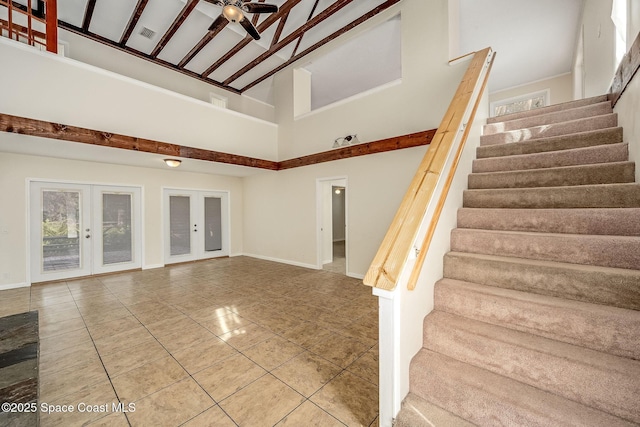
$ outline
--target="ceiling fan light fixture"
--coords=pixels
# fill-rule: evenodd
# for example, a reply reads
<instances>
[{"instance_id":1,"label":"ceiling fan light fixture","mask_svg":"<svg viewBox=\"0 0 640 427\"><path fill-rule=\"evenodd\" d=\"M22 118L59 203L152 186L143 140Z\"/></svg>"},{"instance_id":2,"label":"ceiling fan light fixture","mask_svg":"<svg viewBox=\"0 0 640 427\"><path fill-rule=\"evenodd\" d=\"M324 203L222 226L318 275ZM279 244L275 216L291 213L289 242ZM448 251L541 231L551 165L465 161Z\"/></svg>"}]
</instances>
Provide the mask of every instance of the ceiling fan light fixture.
<instances>
[{"instance_id":1,"label":"ceiling fan light fixture","mask_svg":"<svg viewBox=\"0 0 640 427\"><path fill-rule=\"evenodd\" d=\"M164 161L168 167L175 168L181 165L181 160L177 159L164 159Z\"/></svg>"},{"instance_id":2,"label":"ceiling fan light fixture","mask_svg":"<svg viewBox=\"0 0 640 427\"><path fill-rule=\"evenodd\" d=\"M244 17L243 11L236 6L231 4L227 4L222 8L222 13L228 21L233 22L240 22Z\"/></svg>"}]
</instances>

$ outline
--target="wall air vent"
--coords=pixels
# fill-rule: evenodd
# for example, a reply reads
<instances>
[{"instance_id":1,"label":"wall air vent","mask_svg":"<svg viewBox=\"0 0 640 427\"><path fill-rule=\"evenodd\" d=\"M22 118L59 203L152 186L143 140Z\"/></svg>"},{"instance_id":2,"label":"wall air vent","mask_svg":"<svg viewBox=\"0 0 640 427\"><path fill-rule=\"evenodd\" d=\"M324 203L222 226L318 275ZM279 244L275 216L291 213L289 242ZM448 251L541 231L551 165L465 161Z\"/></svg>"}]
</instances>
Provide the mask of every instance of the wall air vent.
<instances>
[{"instance_id":1,"label":"wall air vent","mask_svg":"<svg viewBox=\"0 0 640 427\"><path fill-rule=\"evenodd\" d=\"M151 39L152 39L156 32L146 27L143 27L139 34L146 38Z\"/></svg>"}]
</instances>

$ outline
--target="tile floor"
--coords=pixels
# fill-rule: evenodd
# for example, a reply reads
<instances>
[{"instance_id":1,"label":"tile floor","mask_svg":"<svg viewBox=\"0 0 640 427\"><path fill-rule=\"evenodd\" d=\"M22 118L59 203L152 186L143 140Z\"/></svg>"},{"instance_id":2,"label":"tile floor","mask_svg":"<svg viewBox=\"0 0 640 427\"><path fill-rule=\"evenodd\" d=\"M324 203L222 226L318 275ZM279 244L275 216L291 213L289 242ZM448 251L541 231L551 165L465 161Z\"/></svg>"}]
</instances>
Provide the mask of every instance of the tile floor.
<instances>
[{"instance_id":1,"label":"tile floor","mask_svg":"<svg viewBox=\"0 0 640 427\"><path fill-rule=\"evenodd\" d=\"M327 271L317 271L243 257L235 257L23 288L0 292L0 316L31 310L40 310L40 404L73 405L75 412L41 413L41 426L344 426L377 426L378 401L377 300L360 281ZM117 404L136 411L112 411Z\"/></svg>"}]
</instances>

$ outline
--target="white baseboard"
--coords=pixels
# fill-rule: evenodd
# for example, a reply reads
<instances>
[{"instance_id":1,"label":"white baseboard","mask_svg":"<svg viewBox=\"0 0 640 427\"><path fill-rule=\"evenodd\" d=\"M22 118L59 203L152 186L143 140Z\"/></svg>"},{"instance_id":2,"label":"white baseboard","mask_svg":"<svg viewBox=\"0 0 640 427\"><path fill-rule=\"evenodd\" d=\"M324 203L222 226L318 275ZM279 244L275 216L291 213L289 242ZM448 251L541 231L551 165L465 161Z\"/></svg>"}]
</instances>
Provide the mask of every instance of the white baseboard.
<instances>
[{"instance_id":1,"label":"white baseboard","mask_svg":"<svg viewBox=\"0 0 640 427\"><path fill-rule=\"evenodd\" d=\"M20 283L8 284L0 285L0 290L6 290L20 288L26 287L30 287L31 286L30 284L26 282L24 282Z\"/></svg>"},{"instance_id":2,"label":"white baseboard","mask_svg":"<svg viewBox=\"0 0 640 427\"><path fill-rule=\"evenodd\" d=\"M253 254L245 253L241 255L249 257L270 261L291 265L301 267L317 270L320 269L316 265L312 264L297 262L298 261L287 260L259 255Z\"/></svg>"},{"instance_id":3,"label":"white baseboard","mask_svg":"<svg viewBox=\"0 0 640 427\"><path fill-rule=\"evenodd\" d=\"M365 276L366 275L362 274L348 272L347 271L346 276L357 279L363 280Z\"/></svg>"},{"instance_id":4,"label":"white baseboard","mask_svg":"<svg viewBox=\"0 0 640 427\"><path fill-rule=\"evenodd\" d=\"M142 270L146 270L158 268L162 268L166 266L163 264L150 264L148 265L144 265L142 268Z\"/></svg>"}]
</instances>

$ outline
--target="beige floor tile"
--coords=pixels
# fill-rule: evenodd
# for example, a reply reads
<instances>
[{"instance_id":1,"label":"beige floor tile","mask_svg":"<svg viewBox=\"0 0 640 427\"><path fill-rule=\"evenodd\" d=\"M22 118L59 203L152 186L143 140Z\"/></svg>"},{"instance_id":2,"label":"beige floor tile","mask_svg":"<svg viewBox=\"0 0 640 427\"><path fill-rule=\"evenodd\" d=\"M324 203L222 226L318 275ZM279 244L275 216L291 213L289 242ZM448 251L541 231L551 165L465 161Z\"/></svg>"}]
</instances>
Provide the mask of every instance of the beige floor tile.
<instances>
[{"instance_id":1,"label":"beige floor tile","mask_svg":"<svg viewBox=\"0 0 640 427\"><path fill-rule=\"evenodd\" d=\"M276 425L276 427L298 427L302 426L309 427L344 427L344 424L333 417L321 409L310 401L306 401L292 412Z\"/></svg>"},{"instance_id":2,"label":"beige floor tile","mask_svg":"<svg viewBox=\"0 0 640 427\"><path fill-rule=\"evenodd\" d=\"M174 332L169 335L157 337L158 341L171 353L190 347L204 341L208 341L216 336L206 329L196 324L195 326Z\"/></svg>"},{"instance_id":3,"label":"beige floor tile","mask_svg":"<svg viewBox=\"0 0 640 427\"><path fill-rule=\"evenodd\" d=\"M209 409L182 425L182 427L237 427L236 423L229 418L220 407L217 405Z\"/></svg>"},{"instance_id":4,"label":"beige floor tile","mask_svg":"<svg viewBox=\"0 0 640 427\"><path fill-rule=\"evenodd\" d=\"M182 329L197 326L197 323L187 316L183 314L183 316L167 319L161 320L156 322L150 323L145 324L145 327L155 336L165 336Z\"/></svg>"},{"instance_id":5,"label":"beige floor tile","mask_svg":"<svg viewBox=\"0 0 640 427\"><path fill-rule=\"evenodd\" d=\"M81 314L77 308L73 308L68 310L53 312L45 312L39 309L39 324L42 325L48 325L48 324L76 318L82 318Z\"/></svg>"},{"instance_id":6,"label":"beige floor tile","mask_svg":"<svg viewBox=\"0 0 640 427\"><path fill-rule=\"evenodd\" d=\"M220 307L214 302L210 307L204 308L189 312L187 315L196 321L211 319L216 317L225 316L233 313L233 312L223 307Z\"/></svg>"},{"instance_id":7,"label":"beige floor tile","mask_svg":"<svg viewBox=\"0 0 640 427\"><path fill-rule=\"evenodd\" d=\"M298 325L281 333L282 336L304 348L308 349L320 341L325 340L334 334L332 331L322 328L315 324L310 322L303 322Z\"/></svg>"},{"instance_id":8,"label":"beige floor tile","mask_svg":"<svg viewBox=\"0 0 640 427\"><path fill-rule=\"evenodd\" d=\"M168 306L167 306L154 310L146 311L135 313L135 315L141 323L146 324L168 319L183 317L185 315L177 310Z\"/></svg>"},{"instance_id":9,"label":"beige floor tile","mask_svg":"<svg viewBox=\"0 0 640 427\"><path fill-rule=\"evenodd\" d=\"M41 419L40 427L59 426L79 426L96 421L97 425L111 425L116 426L124 424L107 424L98 422L98 420L102 420L109 415L112 408L112 403L118 402L112 387L109 381L103 381L92 385L80 388L75 392L58 399L47 401L40 399L40 406L44 403L48 405L70 405L74 407L74 412L56 412L50 410L51 413L40 413Z\"/></svg>"},{"instance_id":10,"label":"beige floor tile","mask_svg":"<svg viewBox=\"0 0 640 427\"><path fill-rule=\"evenodd\" d=\"M130 316L122 317L117 319L99 323L97 324L90 324L88 328L91 335L92 339L96 340L124 332L129 331L141 326L140 322L135 317L131 315Z\"/></svg>"},{"instance_id":11,"label":"beige floor tile","mask_svg":"<svg viewBox=\"0 0 640 427\"><path fill-rule=\"evenodd\" d=\"M77 309L76 305L72 298L67 302L62 302L52 305L41 305L36 302L34 302L32 298L31 306L32 306L31 310L37 310L43 315L54 314L63 311Z\"/></svg>"},{"instance_id":12,"label":"beige floor tile","mask_svg":"<svg viewBox=\"0 0 640 427\"><path fill-rule=\"evenodd\" d=\"M56 335L56 336L44 338L40 339L40 349L41 353L56 352L91 340L90 336L86 328L83 328Z\"/></svg>"},{"instance_id":13,"label":"beige floor tile","mask_svg":"<svg viewBox=\"0 0 640 427\"><path fill-rule=\"evenodd\" d=\"M309 397L342 371L341 368L316 355L309 352L305 352L272 371L272 374L303 395Z\"/></svg>"},{"instance_id":14,"label":"beige floor tile","mask_svg":"<svg viewBox=\"0 0 640 427\"><path fill-rule=\"evenodd\" d=\"M218 402L236 392L265 374L266 371L243 355L240 354L230 357L192 376L207 392L214 400Z\"/></svg>"},{"instance_id":15,"label":"beige floor tile","mask_svg":"<svg viewBox=\"0 0 640 427\"><path fill-rule=\"evenodd\" d=\"M148 363L139 367L126 372L111 379L120 400L124 402L133 402L181 380L189 375L172 357L168 356Z\"/></svg>"},{"instance_id":16,"label":"beige floor tile","mask_svg":"<svg viewBox=\"0 0 640 427\"><path fill-rule=\"evenodd\" d=\"M67 320L63 320L59 322L53 322L42 325L41 323L39 326L39 335L41 339L54 336L73 331L85 328L85 324L82 318L79 317L70 319Z\"/></svg>"},{"instance_id":17,"label":"beige floor tile","mask_svg":"<svg viewBox=\"0 0 640 427\"><path fill-rule=\"evenodd\" d=\"M92 341L87 341L77 345L66 348L58 352L41 352L39 362L39 371L41 376L70 368L79 365L85 365L91 362L99 362L100 359Z\"/></svg>"},{"instance_id":18,"label":"beige floor tile","mask_svg":"<svg viewBox=\"0 0 640 427\"><path fill-rule=\"evenodd\" d=\"M343 336L336 333L318 342L308 349L312 352L318 354L333 363L345 368L371 348L353 338Z\"/></svg>"},{"instance_id":19,"label":"beige floor tile","mask_svg":"<svg viewBox=\"0 0 640 427\"><path fill-rule=\"evenodd\" d=\"M237 350L216 337L211 337L210 339L199 342L193 346L176 351L172 353L176 360L192 375L229 357L238 354Z\"/></svg>"},{"instance_id":20,"label":"beige floor tile","mask_svg":"<svg viewBox=\"0 0 640 427\"><path fill-rule=\"evenodd\" d=\"M107 311L93 312L84 313L82 316L85 322L88 326L97 325L103 323L113 321L125 317L133 315L124 307L118 307Z\"/></svg>"},{"instance_id":21,"label":"beige floor tile","mask_svg":"<svg viewBox=\"0 0 640 427\"><path fill-rule=\"evenodd\" d=\"M220 403L221 408L240 426L265 427L270 427L274 425L305 400L302 396L273 376L269 374L264 376Z\"/></svg>"},{"instance_id":22,"label":"beige floor tile","mask_svg":"<svg viewBox=\"0 0 640 427\"><path fill-rule=\"evenodd\" d=\"M131 330L114 335L104 337L94 341L100 355L104 355L120 351L143 344L151 342L156 340L142 325Z\"/></svg>"},{"instance_id":23,"label":"beige floor tile","mask_svg":"<svg viewBox=\"0 0 640 427\"><path fill-rule=\"evenodd\" d=\"M379 361L378 352L375 348L368 351L362 356L350 365L347 370L356 375L378 386L379 378Z\"/></svg>"},{"instance_id":24,"label":"beige floor tile","mask_svg":"<svg viewBox=\"0 0 640 427\"><path fill-rule=\"evenodd\" d=\"M189 377L142 399L135 403L135 412L130 412L128 416L132 427L145 426L155 427L160 426L178 426L214 406L212 399Z\"/></svg>"},{"instance_id":25,"label":"beige floor tile","mask_svg":"<svg viewBox=\"0 0 640 427\"><path fill-rule=\"evenodd\" d=\"M113 413L97 420L86 424L86 427L129 427L129 423L124 413L117 412L119 413Z\"/></svg>"},{"instance_id":26,"label":"beige floor tile","mask_svg":"<svg viewBox=\"0 0 640 427\"><path fill-rule=\"evenodd\" d=\"M113 378L119 375L161 358L169 356L169 354L160 343L154 340L146 343L125 349L114 353L110 353L102 356L102 361L110 377Z\"/></svg>"},{"instance_id":27,"label":"beige floor tile","mask_svg":"<svg viewBox=\"0 0 640 427\"><path fill-rule=\"evenodd\" d=\"M278 336L274 336L244 351L242 353L268 371L272 370L305 351L303 348Z\"/></svg>"},{"instance_id":28,"label":"beige floor tile","mask_svg":"<svg viewBox=\"0 0 640 427\"><path fill-rule=\"evenodd\" d=\"M374 385L346 371L343 372L327 384L309 399L322 409L349 426L368 426L373 422L377 415L378 411L378 388Z\"/></svg>"},{"instance_id":29,"label":"beige floor tile","mask_svg":"<svg viewBox=\"0 0 640 427\"><path fill-rule=\"evenodd\" d=\"M275 335L267 329L255 324L251 324L246 326L245 326L229 332L220 336L220 338L237 349L241 351L261 342Z\"/></svg>"},{"instance_id":30,"label":"beige floor tile","mask_svg":"<svg viewBox=\"0 0 640 427\"><path fill-rule=\"evenodd\" d=\"M196 321L216 335L220 336L224 334L242 327L247 326L253 323L248 319L244 318L233 312L227 312L228 314L221 316L216 316L214 311L209 318L205 318L195 319Z\"/></svg>"},{"instance_id":31,"label":"beige floor tile","mask_svg":"<svg viewBox=\"0 0 640 427\"><path fill-rule=\"evenodd\" d=\"M75 304L74 300L71 294L67 290L67 292L63 294L48 296L50 295L45 295L38 297L32 295L31 302L31 309L33 310L46 307L56 308L57 305L62 304Z\"/></svg>"},{"instance_id":32,"label":"beige floor tile","mask_svg":"<svg viewBox=\"0 0 640 427\"><path fill-rule=\"evenodd\" d=\"M99 360L92 359L85 363L72 366L63 370L41 374L39 379L40 401L45 402L51 402L67 395L75 393L87 386L109 380L102 364Z\"/></svg>"}]
</instances>

